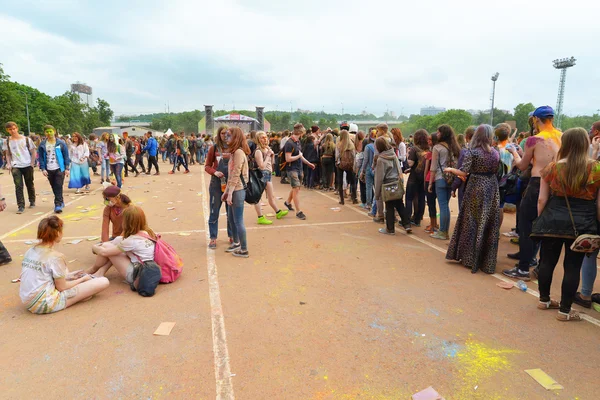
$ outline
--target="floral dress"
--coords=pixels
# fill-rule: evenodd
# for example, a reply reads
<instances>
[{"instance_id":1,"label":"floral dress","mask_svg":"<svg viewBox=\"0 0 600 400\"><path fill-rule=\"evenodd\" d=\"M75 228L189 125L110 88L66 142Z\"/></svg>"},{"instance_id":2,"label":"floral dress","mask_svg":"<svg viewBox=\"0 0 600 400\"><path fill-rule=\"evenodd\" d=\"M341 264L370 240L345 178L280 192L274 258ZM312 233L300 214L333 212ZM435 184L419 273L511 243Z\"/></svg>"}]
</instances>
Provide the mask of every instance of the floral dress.
<instances>
[{"instance_id":1,"label":"floral dress","mask_svg":"<svg viewBox=\"0 0 600 400\"><path fill-rule=\"evenodd\" d=\"M495 272L497 258L500 224L500 200L497 176L498 167L500 159L497 151L492 148L490 152L477 148L466 152L461 170L469 174L464 193L463 201L446 256L448 260L460 261L474 273L478 270L482 270L486 273L491 274Z\"/></svg>"}]
</instances>

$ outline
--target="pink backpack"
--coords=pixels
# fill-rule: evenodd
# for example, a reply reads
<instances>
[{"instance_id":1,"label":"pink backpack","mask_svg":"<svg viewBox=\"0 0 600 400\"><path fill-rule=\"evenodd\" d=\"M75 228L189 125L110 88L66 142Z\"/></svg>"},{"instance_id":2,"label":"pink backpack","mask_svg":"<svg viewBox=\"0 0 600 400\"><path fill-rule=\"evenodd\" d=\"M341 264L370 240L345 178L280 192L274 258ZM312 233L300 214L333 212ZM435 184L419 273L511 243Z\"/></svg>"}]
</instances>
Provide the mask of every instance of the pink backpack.
<instances>
[{"instance_id":1,"label":"pink backpack","mask_svg":"<svg viewBox=\"0 0 600 400\"><path fill-rule=\"evenodd\" d=\"M183 264L183 260L176 252L173 247L163 240L159 234L156 234L157 238L156 240L143 232L137 233L147 238L155 243L154 261L161 269L161 276L160 283L171 283L178 279L182 272Z\"/></svg>"}]
</instances>

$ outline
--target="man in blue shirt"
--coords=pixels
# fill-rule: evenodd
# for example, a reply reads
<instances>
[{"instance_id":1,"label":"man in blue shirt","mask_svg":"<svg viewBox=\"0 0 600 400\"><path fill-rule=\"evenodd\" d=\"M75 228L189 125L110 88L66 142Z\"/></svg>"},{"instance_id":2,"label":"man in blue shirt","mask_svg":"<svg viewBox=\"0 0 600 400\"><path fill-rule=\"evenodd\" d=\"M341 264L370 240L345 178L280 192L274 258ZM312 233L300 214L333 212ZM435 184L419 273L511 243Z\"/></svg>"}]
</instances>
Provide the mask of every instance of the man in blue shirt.
<instances>
[{"instance_id":1,"label":"man in blue shirt","mask_svg":"<svg viewBox=\"0 0 600 400\"><path fill-rule=\"evenodd\" d=\"M155 166L156 172L154 175L159 175L159 169L157 160L158 150L158 144L155 138L154 139L150 130L145 135L147 141L146 145L142 150L148 152L148 166L147 175L150 175L151 173L152 166Z\"/></svg>"}]
</instances>

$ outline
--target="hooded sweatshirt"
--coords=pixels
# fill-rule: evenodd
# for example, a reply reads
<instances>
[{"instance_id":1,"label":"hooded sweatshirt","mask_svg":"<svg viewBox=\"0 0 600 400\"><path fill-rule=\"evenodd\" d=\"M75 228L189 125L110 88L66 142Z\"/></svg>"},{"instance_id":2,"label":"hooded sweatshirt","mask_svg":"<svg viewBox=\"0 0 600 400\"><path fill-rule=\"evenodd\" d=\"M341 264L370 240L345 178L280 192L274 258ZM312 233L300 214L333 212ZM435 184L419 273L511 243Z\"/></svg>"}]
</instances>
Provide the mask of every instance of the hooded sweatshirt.
<instances>
[{"instance_id":1,"label":"hooded sweatshirt","mask_svg":"<svg viewBox=\"0 0 600 400\"><path fill-rule=\"evenodd\" d=\"M381 193L382 185L388 183L397 182L400 177L400 168L398 159L393 148L379 154L375 171L374 181L375 185L375 200L381 200Z\"/></svg>"}]
</instances>

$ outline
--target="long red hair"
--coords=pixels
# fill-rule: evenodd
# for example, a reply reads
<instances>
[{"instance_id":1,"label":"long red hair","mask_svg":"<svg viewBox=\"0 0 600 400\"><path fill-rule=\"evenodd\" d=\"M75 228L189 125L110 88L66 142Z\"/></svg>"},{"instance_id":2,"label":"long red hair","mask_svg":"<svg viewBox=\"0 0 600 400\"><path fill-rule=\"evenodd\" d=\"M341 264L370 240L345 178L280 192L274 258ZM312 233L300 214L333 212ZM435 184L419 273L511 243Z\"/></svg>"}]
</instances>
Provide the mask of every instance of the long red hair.
<instances>
[{"instance_id":1,"label":"long red hair","mask_svg":"<svg viewBox=\"0 0 600 400\"><path fill-rule=\"evenodd\" d=\"M246 155L250 155L250 149L248 145L247 140L242 130L238 127L232 127L229 129L231 137L231 141L229 145L229 150L231 154L234 154L237 149L242 149Z\"/></svg>"}]
</instances>

